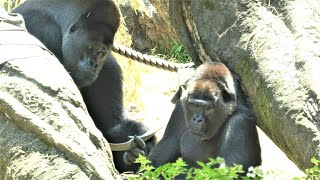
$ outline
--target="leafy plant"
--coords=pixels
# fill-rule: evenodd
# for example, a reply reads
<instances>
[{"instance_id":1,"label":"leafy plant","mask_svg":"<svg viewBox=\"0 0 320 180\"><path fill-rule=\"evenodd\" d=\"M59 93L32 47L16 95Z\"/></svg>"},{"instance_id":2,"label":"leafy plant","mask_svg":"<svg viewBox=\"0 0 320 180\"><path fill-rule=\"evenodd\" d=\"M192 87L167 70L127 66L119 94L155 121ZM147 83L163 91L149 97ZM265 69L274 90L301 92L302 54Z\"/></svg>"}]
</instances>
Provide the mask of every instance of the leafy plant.
<instances>
[{"instance_id":1,"label":"leafy plant","mask_svg":"<svg viewBox=\"0 0 320 180\"><path fill-rule=\"evenodd\" d=\"M128 178L131 180L137 179L138 180L142 180L146 179L151 180L160 179L160 177L164 178L165 180L174 179L178 177L182 176L187 179L204 180L217 179L230 180L239 178L239 174L243 174L244 172L241 165L235 165L231 167L225 166L225 161L221 158L213 159L209 159L209 162L205 163L201 162L197 162L200 167L194 168L196 167L188 168L187 162L184 162L181 157L175 162L166 164L157 168L150 165L150 161L146 157L141 156L135 161L141 165L139 172L141 176L133 178ZM259 173L255 172L253 167L250 172L249 176L245 176L241 178L247 180L252 179L261 179L261 172Z\"/></svg>"},{"instance_id":2,"label":"leafy plant","mask_svg":"<svg viewBox=\"0 0 320 180\"><path fill-rule=\"evenodd\" d=\"M160 43L157 44L156 47L151 50L150 53L161 58L169 60L174 62L181 63L186 63L191 62L191 58L190 56L181 43L171 39L171 41L169 44L170 47L169 48L164 45Z\"/></svg>"},{"instance_id":3,"label":"leafy plant","mask_svg":"<svg viewBox=\"0 0 320 180\"><path fill-rule=\"evenodd\" d=\"M1 3L0 4L4 7L6 11L10 12L12 9L20 4L26 0L0 0Z\"/></svg>"},{"instance_id":4,"label":"leafy plant","mask_svg":"<svg viewBox=\"0 0 320 180\"><path fill-rule=\"evenodd\" d=\"M306 170L306 175L307 175L306 179L309 180L313 180L320 179L320 160L316 159L317 158L313 157L312 156L311 161L314 165L315 166L311 168Z\"/></svg>"}]
</instances>

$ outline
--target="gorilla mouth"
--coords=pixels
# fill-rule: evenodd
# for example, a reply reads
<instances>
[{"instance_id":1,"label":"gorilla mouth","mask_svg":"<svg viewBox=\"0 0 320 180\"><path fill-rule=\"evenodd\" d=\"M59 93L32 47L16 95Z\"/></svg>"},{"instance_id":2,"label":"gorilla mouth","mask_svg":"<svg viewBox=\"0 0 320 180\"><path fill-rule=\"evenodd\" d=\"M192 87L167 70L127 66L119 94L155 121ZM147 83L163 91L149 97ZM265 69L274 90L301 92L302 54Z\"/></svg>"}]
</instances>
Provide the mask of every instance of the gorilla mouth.
<instances>
[{"instance_id":1,"label":"gorilla mouth","mask_svg":"<svg viewBox=\"0 0 320 180\"><path fill-rule=\"evenodd\" d=\"M72 73L71 74L72 78L75 80L76 84L80 87L82 87L90 85L95 81L98 76L96 71L88 70L86 70L80 67L80 68Z\"/></svg>"},{"instance_id":2,"label":"gorilla mouth","mask_svg":"<svg viewBox=\"0 0 320 180\"><path fill-rule=\"evenodd\" d=\"M88 76L94 78L96 78L97 77L96 72L83 72Z\"/></svg>"},{"instance_id":3,"label":"gorilla mouth","mask_svg":"<svg viewBox=\"0 0 320 180\"><path fill-rule=\"evenodd\" d=\"M206 136L207 131L205 130L207 129L203 128L199 130L200 129L194 129L192 128L190 129L192 133L198 136Z\"/></svg>"},{"instance_id":4,"label":"gorilla mouth","mask_svg":"<svg viewBox=\"0 0 320 180\"><path fill-rule=\"evenodd\" d=\"M199 135L205 135L207 132L207 127L206 123L200 123L202 124L196 123L191 123L189 126L189 127L192 132L193 133Z\"/></svg>"},{"instance_id":5,"label":"gorilla mouth","mask_svg":"<svg viewBox=\"0 0 320 180\"><path fill-rule=\"evenodd\" d=\"M92 71L84 70L81 68L80 69L81 74L82 73L84 77L89 78L96 78L97 76L97 75L96 71Z\"/></svg>"}]
</instances>

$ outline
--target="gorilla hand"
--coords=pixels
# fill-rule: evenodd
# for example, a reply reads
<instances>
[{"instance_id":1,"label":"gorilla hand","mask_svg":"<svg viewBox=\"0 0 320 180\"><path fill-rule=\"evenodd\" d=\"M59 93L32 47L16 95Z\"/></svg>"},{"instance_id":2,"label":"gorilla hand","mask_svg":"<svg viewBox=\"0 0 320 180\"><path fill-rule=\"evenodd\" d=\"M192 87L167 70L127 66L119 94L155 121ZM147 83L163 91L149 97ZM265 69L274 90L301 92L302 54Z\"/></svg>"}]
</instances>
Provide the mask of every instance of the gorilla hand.
<instances>
[{"instance_id":1,"label":"gorilla hand","mask_svg":"<svg viewBox=\"0 0 320 180\"><path fill-rule=\"evenodd\" d=\"M156 143L156 139L154 135L150 135L151 137L144 135L148 132L146 127L140 122L126 119L112 128L107 131L103 131L105 136L106 137L112 150L113 156L115 163L116 168L121 172L131 171L135 172L139 170L139 164L135 163L134 162L139 155L140 154L147 155ZM136 137L133 135L137 135Z\"/></svg>"},{"instance_id":2,"label":"gorilla hand","mask_svg":"<svg viewBox=\"0 0 320 180\"><path fill-rule=\"evenodd\" d=\"M125 152L123 156L123 160L126 165L128 165L133 164L140 154L144 156L145 154L144 150L143 150L146 146L145 142L139 137L138 136L134 136L133 140L135 141L131 142L134 144L132 146L133 148Z\"/></svg>"}]
</instances>

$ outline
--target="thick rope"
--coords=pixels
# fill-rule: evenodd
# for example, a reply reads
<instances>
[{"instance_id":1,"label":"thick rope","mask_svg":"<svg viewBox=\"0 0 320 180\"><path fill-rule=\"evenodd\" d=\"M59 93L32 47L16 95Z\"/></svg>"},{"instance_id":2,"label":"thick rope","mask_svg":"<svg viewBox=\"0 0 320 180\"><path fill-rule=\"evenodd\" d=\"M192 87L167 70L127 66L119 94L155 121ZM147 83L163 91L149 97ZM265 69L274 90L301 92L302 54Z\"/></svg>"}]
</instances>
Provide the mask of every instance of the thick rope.
<instances>
[{"instance_id":1,"label":"thick rope","mask_svg":"<svg viewBox=\"0 0 320 180\"><path fill-rule=\"evenodd\" d=\"M113 51L117 53L132 59L139 62L156 67L166 70L176 72L179 70L177 69L186 68L190 68L194 67L194 63L180 64L168 61L154 56L143 54L134 50L128 48L122 45L115 43L113 45Z\"/></svg>"}]
</instances>

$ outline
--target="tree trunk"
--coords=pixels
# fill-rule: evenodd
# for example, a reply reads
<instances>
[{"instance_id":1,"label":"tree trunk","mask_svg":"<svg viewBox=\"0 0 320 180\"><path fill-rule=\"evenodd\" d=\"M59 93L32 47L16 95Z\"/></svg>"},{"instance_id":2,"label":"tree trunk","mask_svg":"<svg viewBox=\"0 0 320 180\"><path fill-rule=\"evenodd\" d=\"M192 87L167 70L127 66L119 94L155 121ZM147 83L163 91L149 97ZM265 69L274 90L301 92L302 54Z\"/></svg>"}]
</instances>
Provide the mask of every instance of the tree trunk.
<instances>
[{"instance_id":1,"label":"tree trunk","mask_svg":"<svg viewBox=\"0 0 320 180\"><path fill-rule=\"evenodd\" d=\"M172 22L180 39L189 51L196 64L200 64L207 61L221 61L239 76L258 116L258 125L286 154L300 169L304 170L311 166L310 159L313 155L320 159L320 88L319 84L320 76L320 2L313 0L289 0L275 1L241 0L237 1L231 0L222 1L218 0L170 0L170 10Z\"/></svg>"},{"instance_id":2,"label":"tree trunk","mask_svg":"<svg viewBox=\"0 0 320 180\"><path fill-rule=\"evenodd\" d=\"M120 177L113 164L111 151L107 142L95 126L85 107L81 94L64 68L54 56L36 39L27 33L24 28L16 26L23 23L21 16L9 16L0 6L0 179L116 179Z\"/></svg>"}]
</instances>

